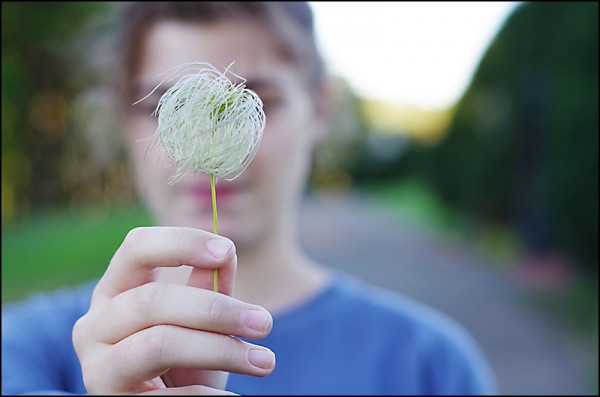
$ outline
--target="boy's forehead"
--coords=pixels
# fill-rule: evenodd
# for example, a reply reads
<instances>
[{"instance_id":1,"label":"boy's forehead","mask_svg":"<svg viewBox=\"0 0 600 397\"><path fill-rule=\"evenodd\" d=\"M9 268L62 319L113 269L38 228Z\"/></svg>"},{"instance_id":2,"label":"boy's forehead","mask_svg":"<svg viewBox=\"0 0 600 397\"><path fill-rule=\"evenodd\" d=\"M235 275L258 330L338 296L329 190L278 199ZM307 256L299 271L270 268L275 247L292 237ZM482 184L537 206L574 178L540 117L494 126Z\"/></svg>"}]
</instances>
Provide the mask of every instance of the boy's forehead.
<instances>
[{"instance_id":1,"label":"boy's forehead","mask_svg":"<svg viewBox=\"0 0 600 397\"><path fill-rule=\"evenodd\" d=\"M254 85L269 86L277 64L288 63L281 56L275 43L261 28L250 24L234 24L227 22L211 25L196 24L172 21L158 23L150 30L144 42L138 78L145 83L160 82L157 76L173 67L190 62L205 62L211 64L221 71L228 67L230 71L242 77ZM235 76L231 75L230 77L235 83Z\"/></svg>"},{"instance_id":2,"label":"boy's forehead","mask_svg":"<svg viewBox=\"0 0 600 397\"><path fill-rule=\"evenodd\" d=\"M179 64L203 58L218 68L228 66L233 59L240 61L234 68L250 68L259 59L277 57L279 51L277 41L272 38L265 29L252 23L235 23L231 21L224 21L214 24L205 24L176 21L163 21L154 25L147 34L144 45L147 58L155 63L171 64Z\"/></svg>"}]
</instances>

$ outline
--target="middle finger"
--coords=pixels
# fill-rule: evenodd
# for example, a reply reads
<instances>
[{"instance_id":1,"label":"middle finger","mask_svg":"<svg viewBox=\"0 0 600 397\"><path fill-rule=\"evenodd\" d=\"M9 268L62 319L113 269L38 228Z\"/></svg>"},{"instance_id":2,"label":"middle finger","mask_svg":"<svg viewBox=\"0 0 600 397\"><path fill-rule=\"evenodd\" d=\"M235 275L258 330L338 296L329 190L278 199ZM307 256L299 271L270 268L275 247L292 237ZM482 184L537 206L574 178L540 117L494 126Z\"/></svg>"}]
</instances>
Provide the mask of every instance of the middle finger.
<instances>
[{"instance_id":1,"label":"middle finger","mask_svg":"<svg viewBox=\"0 0 600 397\"><path fill-rule=\"evenodd\" d=\"M258 339L268 335L272 326L272 316L260 306L245 303L229 296L198 288L174 284L153 282L121 293L92 315L98 316L93 331L96 335L96 339L105 343L116 343L139 330L160 324L171 324L189 328L209 331L229 335Z\"/></svg>"}]
</instances>

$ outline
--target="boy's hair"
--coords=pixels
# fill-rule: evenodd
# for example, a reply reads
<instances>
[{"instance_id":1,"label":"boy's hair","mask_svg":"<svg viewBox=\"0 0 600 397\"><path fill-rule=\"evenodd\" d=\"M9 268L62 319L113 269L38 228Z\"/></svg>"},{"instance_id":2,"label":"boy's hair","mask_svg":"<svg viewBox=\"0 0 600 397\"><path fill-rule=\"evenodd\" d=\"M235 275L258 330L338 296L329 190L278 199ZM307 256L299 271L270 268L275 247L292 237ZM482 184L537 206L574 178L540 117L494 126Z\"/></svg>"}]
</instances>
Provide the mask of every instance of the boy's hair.
<instances>
[{"instance_id":1,"label":"boy's hair","mask_svg":"<svg viewBox=\"0 0 600 397\"><path fill-rule=\"evenodd\" d=\"M118 43L122 82L118 85L125 90L125 96L131 98L133 78L139 66L141 44L145 35L152 26L161 21L170 20L211 24L225 20L246 20L255 22L269 31L271 36L279 42L282 53L285 57L299 66L311 87L315 87L323 81L325 73L322 60L318 53L314 35L314 27L312 11L306 2L231 2L227 1L207 2L202 1L184 2L131 2L122 6Z\"/></svg>"}]
</instances>

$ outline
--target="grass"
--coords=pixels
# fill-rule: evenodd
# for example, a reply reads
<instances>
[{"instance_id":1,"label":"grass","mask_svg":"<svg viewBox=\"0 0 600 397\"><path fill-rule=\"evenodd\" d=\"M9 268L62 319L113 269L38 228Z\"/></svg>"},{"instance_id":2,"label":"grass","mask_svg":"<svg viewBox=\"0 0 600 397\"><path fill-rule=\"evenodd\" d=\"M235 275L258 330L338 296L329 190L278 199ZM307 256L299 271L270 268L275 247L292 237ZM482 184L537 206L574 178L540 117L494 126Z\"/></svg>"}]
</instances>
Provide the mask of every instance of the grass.
<instances>
[{"instance_id":1,"label":"grass","mask_svg":"<svg viewBox=\"0 0 600 397\"><path fill-rule=\"evenodd\" d=\"M48 291L64 286L70 286L102 275L115 251L131 228L150 224L150 217L142 208L134 206L123 206L107 208L71 208L55 209L36 214L26 219L18 220L2 227L2 303L21 299L34 291Z\"/></svg>"}]
</instances>

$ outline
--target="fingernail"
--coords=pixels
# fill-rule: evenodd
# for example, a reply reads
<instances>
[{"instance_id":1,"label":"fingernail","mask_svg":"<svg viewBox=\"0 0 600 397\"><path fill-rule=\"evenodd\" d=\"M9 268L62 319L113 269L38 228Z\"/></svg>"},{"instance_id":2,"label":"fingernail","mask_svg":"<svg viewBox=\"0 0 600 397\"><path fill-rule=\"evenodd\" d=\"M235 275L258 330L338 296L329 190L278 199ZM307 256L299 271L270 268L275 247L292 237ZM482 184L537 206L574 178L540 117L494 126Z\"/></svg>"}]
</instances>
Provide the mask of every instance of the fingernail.
<instances>
[{"instance_id":1,"label":"fingernail","mask_svg":"<svg viewBox=\"0 0 600 397\"><path fill-rule=\"evenodd\" d=\"M264 369L273 369L275 362L275 358L274 354L270 350L264 349L250 349L248 352L248 361L253 365L259 368Z\"/></svg>"},{"instance_id":2,"label":"fingernail","mask_svg":"<svg viewBox=\"0 0 600 397\"><path fill-rule=\"evenodd\" d=\"M242 320L245 325L257 331L261 332L265 332L269 326L271 322L271 316L266 311L260 310L252 309L244 312L242 316Z\"/></svg>"},{"instance_id":3,"label":"fingernail","mask_svg":"<svg viewBox=\"0 0 600 397\"><path fill-rule=\"evenodd\" d=\"M221 258L232 248L232 244L229 240L223 239L214 239L207 241L206 246L208 250L211 254L217 258Z\"/></svg>"}]
</instances>

